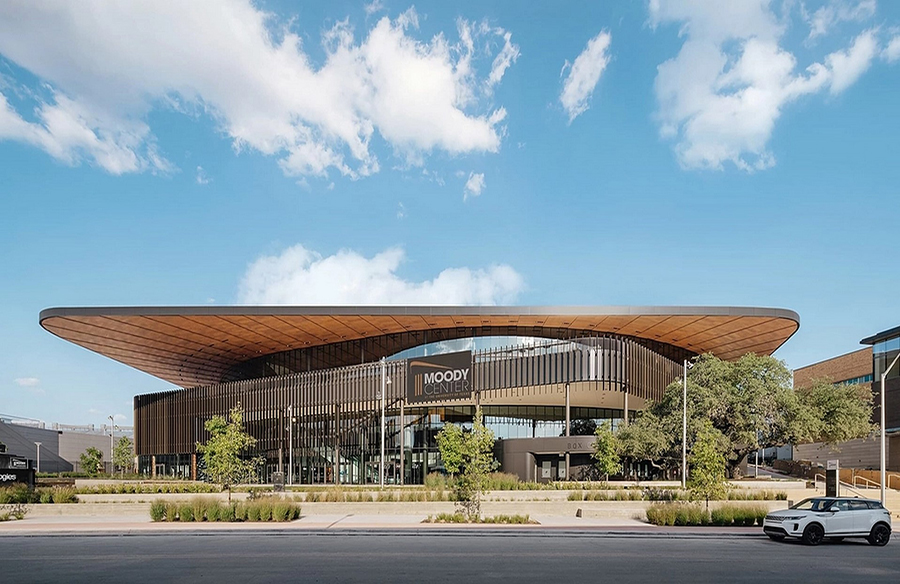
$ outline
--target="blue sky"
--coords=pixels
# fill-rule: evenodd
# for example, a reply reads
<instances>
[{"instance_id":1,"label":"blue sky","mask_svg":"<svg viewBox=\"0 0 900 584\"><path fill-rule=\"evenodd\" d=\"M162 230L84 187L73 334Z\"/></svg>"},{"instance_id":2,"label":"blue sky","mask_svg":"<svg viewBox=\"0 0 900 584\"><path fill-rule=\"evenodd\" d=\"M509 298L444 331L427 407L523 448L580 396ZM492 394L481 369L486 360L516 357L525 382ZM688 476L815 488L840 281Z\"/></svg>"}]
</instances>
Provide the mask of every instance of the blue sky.
<instances>
[{"instance_id":1,"label":"blue sky","mask_svg":"<svg viewBox=\"0 0 900 584\"><path fill-rule=\"evenodd\" d=\"M50 306L401 303L572 305L747 305L791 308L801 315L801 330L776 354L793 368L857 348L859 338L898 324L896 232L900 69L900 4L884 1L688 1L535 3L265 2L70 2L11 0L0 8L0 413L71 423L101 423L111 414L130 424L132 395L170 388L166 383L59 340L38 326L39 311Z\"/></svg>"}]
</instances>

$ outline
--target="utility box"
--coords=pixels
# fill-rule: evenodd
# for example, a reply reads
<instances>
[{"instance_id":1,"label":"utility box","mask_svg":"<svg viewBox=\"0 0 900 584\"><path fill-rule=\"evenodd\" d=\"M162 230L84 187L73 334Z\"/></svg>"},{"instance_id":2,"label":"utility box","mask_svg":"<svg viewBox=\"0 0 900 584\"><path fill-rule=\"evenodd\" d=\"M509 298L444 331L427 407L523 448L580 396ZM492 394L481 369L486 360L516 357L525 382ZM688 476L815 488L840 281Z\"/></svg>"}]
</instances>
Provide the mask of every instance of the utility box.
<instances>
[{"instance_id":1,"label":"utility box","mask_svg":"<svg viewBox=\"0 0 900 584\"><path fill-rule=\"evenodd\" d=\"M840 496L839 464L839 460L828 460L826 467L826 491L825 495L829 497L836 497Z\"/></svg>"}]
</instances>

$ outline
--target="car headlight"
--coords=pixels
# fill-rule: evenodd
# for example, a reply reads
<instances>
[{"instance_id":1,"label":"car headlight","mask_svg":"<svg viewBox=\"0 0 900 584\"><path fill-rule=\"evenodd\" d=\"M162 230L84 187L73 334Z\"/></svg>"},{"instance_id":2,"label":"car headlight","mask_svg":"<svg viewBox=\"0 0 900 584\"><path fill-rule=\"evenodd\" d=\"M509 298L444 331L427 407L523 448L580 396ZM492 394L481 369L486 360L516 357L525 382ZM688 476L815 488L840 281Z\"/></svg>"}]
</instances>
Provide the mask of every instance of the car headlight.
<instances>
[{"instance_id":1,"label":"car headlight","mask_svg":"<svg viewBox=\"0 0 900 584\"><path fill-rule=\"evenodd\" d=\"M803 516L795 515L797 516L785 516L784 519L787 520L795 521L798 520L803 519Z\"/></svg>"}]
</instances>

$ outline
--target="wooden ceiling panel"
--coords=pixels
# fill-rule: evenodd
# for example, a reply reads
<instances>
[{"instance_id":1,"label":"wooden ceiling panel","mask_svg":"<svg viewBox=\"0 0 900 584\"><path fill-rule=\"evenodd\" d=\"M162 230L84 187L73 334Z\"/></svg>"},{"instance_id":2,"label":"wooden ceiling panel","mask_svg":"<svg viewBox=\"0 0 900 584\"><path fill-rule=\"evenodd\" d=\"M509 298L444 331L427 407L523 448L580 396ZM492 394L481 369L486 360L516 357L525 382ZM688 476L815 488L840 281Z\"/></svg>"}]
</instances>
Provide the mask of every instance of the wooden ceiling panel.
<instances>
[{"instance_id":1,"label":"wooden ceiling panel","mask_svg":"<svg viewBox=\"0 0 900 584\"><path fill-rule=\"evenodd\" d=\"M780 309L713 307L172 307L118 308L51 308L41 313L41 325L48 331L71 342L181 386L217 383L226 370L254 357L299 348L307 348L368 338L381 345L394 347L397 343L387 338L397 333L447 329L494 327L501 329L515 327L530 334L552 338L567 338L588 332L621 334L675 345L696 353L711 352L725 359L734 359L749 351L768 355L782 345L799 327L799 317L791 311Z\"/></svg>"}]
</instances>

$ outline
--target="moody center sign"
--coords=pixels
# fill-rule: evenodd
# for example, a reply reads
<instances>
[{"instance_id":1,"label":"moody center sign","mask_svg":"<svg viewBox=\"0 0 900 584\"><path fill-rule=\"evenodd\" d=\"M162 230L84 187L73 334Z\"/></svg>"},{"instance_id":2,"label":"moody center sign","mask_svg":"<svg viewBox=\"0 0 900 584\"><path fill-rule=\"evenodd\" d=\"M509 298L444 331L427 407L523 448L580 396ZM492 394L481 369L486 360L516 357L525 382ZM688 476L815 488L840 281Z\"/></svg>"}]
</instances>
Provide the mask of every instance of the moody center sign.
<instances>
[{"instance_id":1,"label":"moody center sign","mask_svg":"<svg viewBox=\"0 0 900 584\"><path fill-rule=\"evenodd\" d=\"M426 357L408 359L407 386L407 402L412 403L418 403L457 398L470 398L473 390L472 362L472 351L464 351Z\"/></svg>"}]
</instances>

